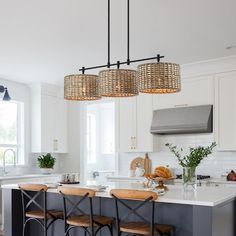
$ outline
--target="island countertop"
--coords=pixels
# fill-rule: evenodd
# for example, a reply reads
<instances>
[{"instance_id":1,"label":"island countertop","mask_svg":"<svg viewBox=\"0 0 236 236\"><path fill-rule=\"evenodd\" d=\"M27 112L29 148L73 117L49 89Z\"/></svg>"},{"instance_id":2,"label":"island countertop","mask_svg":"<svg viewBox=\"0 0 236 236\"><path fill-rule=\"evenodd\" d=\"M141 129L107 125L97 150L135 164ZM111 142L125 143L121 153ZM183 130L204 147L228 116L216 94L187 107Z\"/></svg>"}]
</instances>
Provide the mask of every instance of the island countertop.
<instances>
[{"instance_id":1,"label":"island countertop","mask_svg":"<svg viewBox=\"0 0 236 236\"><path fill-rule=\"evenodd\" d=\"M189 205L204 206L208 206L212 207L220 205L233 200L236 196L236 188L216 187L198 187L196 191L190 191L186 192L181 185L168 185L168 191L163 195L158 196L157 202L164 203L185 204ZM114 188L123 189L131 189L146 190L150 190L143 187L142 183L129 183L120 181L122 182L106 182L104 186L107 186L106 190L102 191L97 191L95 196L99 197L110 198L110 193L109 195L110 190ZM90 188L96 190L96 185L86 184L81 183L77 185L69 185L72 187L85 187ZM8 185L3 185L2 188L5 189L18 189L18 184L10 184ZM48 192L57 193L57 188L54 184L49 184Z\"/></svg>"}]
</instances>

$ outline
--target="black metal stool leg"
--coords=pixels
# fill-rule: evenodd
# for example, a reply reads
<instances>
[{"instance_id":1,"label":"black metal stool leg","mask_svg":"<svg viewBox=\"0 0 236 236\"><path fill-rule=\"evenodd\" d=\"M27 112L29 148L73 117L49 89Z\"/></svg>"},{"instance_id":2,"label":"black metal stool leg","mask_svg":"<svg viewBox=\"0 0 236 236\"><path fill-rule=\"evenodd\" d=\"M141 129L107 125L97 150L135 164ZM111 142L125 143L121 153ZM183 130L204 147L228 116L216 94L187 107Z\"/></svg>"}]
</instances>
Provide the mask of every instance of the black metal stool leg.
<instances>
[{"instance_id":1,"label":"black metal stool leg","mask_svg":"<svg viewBox=\"0 0 236 236\"><path fill-rule=\"evenodd\" d=\"M94 229L93 225L91 228L91 236L95 236Z\"/></svg>"},{"instance_id":2,"label":"black metal stool leg","mask_svg":"<svg viewBox=\"0 0 236 236\"><path fill-rule=\"evenodd\" d=\"M113 236L113 229L112 225L109 225L107 226L110 232L110 235Z\"/></svg>"},{"instance_id":3,"label":"black metal stool leg","mask_svg":"<svg viewBox=\"0 0 236 236\"><path fill-rule=\"evenodd\" d=\"M44 219L43 230L44 228L44 236L47 236L47 221L48 220Z\"/></svg>"},{"instance_id":4,"label":"black metal stool leg","mask_svg":"<svg viewBox=\"0 0 236 236\"><path fill-rule=\"evenodd\" d=\"M111 224L110 228L111 230L110 234L111 232L111 236L113 236L113 228Z\"/></svg>"},{"instance_id":5,"label":"black metal stool leg","mask_svg":"<svg viewBox=\"0 0 236 236\"><path fill-rule=\"evenodd\" d=\"M69 231L69 227L67 228L66 226L64 236L70 236Z\"/></svg>"},{"instance_id":6,"label":"black metal stool leg","mask_svg":"<svg viewBox=\"0 0 236 236\"><path fill-rule=\"evenodd\" d=\"M22 236L25 236L25 230L26 226L24 222L23 229Z\"/></svg>"},{"instance_id":7,"label":"black metal stool leg","mask_svg":"<svg viewBox=\"0 0 236 236\"><path fill-rule=\"evenodd\" d=\"M47 229L48 228L44 227L44 236L47 236Z\"/></svg>"}]
</instances>

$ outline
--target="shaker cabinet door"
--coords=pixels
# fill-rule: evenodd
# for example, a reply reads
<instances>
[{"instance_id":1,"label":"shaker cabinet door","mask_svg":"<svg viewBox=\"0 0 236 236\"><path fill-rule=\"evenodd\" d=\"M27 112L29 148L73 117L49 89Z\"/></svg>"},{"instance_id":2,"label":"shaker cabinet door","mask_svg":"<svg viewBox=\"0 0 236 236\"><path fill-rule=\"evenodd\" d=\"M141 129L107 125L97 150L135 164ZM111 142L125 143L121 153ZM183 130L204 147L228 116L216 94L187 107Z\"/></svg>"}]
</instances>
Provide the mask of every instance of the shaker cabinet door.
<instances>
[{"instance_id":1,"label":"shaker cabinet door","mask_svg":"<svg viewBox=\"0 0 236 236\"><path fill-rule=\"evenodd\" d=\"M54 152L63 153L67 153L67 142L68 136L67 131L68 115L67 102L62 98L57 98L57 103L55 108L56 110L55 114L55 118L54 123L55 123L54 127L54 131L53 144L54 144L53 148Z\"/></svg>"},{"instance_id":2,"label":"shaker cabinet door","mask_svg":"<svg viewBox=\"0 0 236 236\"><path fill-rule=\"evenodd\" d=\"M158 145L154 145L154 140L156 137L150 133L150 129L151 125L153 110L153 96L149 94L139 94L139 96L130 98L120 99L119 106L119 148L120 152L154 152L154 146L156 147Z\"/></svg>"},{"instance_id":3,"label":"shaker cabinet door","mask_svg":"<svg viewBox=\"0 0 236 236\"><path fill-rule=\"evenodd\" d=\"M203 77L191 78L183 79L181 83L181 87L182 87L180 92L171 94L163 94L153 95L154 99L153 100L153 108L154 110L161 109L178 107L191 106L204 105L209 104L213 104L214 100L214 81L212 76L201 76Z\"/></svg>"},{"instance_id":4,"label":"shaker cabinet door","mask_svg":"<svg viewBox=\"0 0 236 236\"><path fill-rule=\"evenodd\" d=\"M67 107L67 103L61 95L61 88L52 85L40 84L35 85L31 86L31 91L32 97L31 106L32 118L31 122L32 128L32 153L67 153L67 136L68 120L67 118L68 114Z\"/></svg>"},{"instance_id":5,"label":"shaker cabinet door","mask_svg":"<svg viewBox=\"0 0 236 236\"><path fill-rule=\"evenodd\" d=\"M151 123L152 121L153 111L152 106L153 108L153 96L149 94L140 94L137 98L137 132L136 130L137 147L139 152L153 152L153 148L154 144L153 145L154 138L154 134L153 136L150 132Z\"/></svg>"},{"instance_id":6,"label":"shaker cabinet door","mask_svg":"<svg viewBox=\"0 0 236 236\"><path fill-rule=\"evenodd\" d=\"M215 130L216 140L218 147L218 151L236 151L236 73L234 72L232 73L224 73L216 76L215 87Z\"/></svg>"},{"instance_id":7,"label":"shaker cabinet door","mask_svg":"<svg viewBox=\"0 0 236 236\"><path fill-rule=\"evenodd\" d=\"M122 152L131 152L135 151L136 145L136 139L135 141L136 133L136 97L132 97L128 98L121 98L119 101L119 151Z\"/></svg>"}]
</instances>

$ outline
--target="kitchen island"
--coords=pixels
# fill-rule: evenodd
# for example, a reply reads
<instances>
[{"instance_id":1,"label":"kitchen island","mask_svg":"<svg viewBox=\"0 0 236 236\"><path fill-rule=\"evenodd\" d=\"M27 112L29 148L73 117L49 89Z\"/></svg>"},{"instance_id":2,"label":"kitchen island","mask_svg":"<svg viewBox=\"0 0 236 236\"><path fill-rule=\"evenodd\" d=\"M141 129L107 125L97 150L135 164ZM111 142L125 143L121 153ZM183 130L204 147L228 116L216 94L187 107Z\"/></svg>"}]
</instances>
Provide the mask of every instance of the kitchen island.
<instances>
[{"instance_id":1,"label":"kitchen island","mask_svg":"<svg viewBox=\"0 0 236 236\"><path fill-rule=\"evenodd\" d=\"M236 188L212 187L199 187L196 192L184 192L181 186L170 185L168 190L163 196L159 196L156 202L155 219L156 222L166 224L171 224L177 227L175 236L219 236L217 235L231 236L235 235L234 223L235 207ZM21 196L17 185L3 185L4 190L5 206L4 204L5 218L5 236L21 236L22 228L22 217ZM97 192L94 201L94 213L115 217L115 211L114 202L109 193L111 188L144 189L140 183L134 183L114 182L105 184L108 185L107 191ZM57 209L62 210L62 199L56 188L53 187L48 189L48 207L52 209ZM63 221L57 221L54 227L51 228L57 236L63 235ZM37 225L33 224L29 227L29 235L39 236L43 235L41 230ZM146 217L150 214L144 209L141 214ZM105 236L110 235L105 230L100 235ZM78 229L73 235L79 235L80 231ZM90 187L87 185L81 184L73 187L84 186Z\"/></svg>"}]
</instances>

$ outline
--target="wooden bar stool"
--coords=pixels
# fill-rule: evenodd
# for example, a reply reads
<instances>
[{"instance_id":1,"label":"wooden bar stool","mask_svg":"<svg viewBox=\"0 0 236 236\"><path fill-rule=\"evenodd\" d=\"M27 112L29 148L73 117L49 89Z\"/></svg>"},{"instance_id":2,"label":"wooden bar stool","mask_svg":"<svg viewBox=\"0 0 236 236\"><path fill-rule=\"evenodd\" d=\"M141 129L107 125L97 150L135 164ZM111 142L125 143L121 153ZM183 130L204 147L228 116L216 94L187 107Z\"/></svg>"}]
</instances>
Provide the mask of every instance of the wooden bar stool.
<instances>
[{"instance_id":1,"label":"wooden bar stool","mask_svg":"<svg viewBox=\"0 0 236 236\"><path fill-rule=\"evenodd\" d=\"M95 195L95 191L87 188L67 187L62 186L58 188L59 193L62 194L63 198L64 212L65 236L69 236L70 230L76 227L81 227L84 231L85 236L87 232L91 236L95 236L102 228L107 227L109 231L111 236L113 235L112 226L113 222L113 218L108 217L104 216L98 216L93 214L93 201L92 199ZM89 205L89 213L85 213L81 208L81 206L84 201L88 201ZM81 198L76 198L75 197L73 201L69 196L78 196Z\"/></svg>"},{"instance_id":2,"label":"wooden bar stool","mask_svg":"<svg viewBox=\"0 0 236 236\"><path fill-rule=\"evenodd\" d=\"M154 223L155 221L155 200L157 199L157 195L155 192L147 191L136 190L120 189L114 189L110 191L110 195L115 199L116 214L117 234L119 236L123 233L134 235L148 235L155 236L153 235L165 236L169 236L174 234L175 228L170 225L158 224ZM140 210L142 207L144 210L150 212L150 219L148 220L141 215ZM140 221L125 221L130 215L136 216ZM124 200L138 200L138 204L134 207ZM121 206L124 207L123 212L126 208L125 214L121 214Z\"/></svg>"},{"instance_id":3,"label":"wooden bar stool","mask_svg":"<svg viewBox=\"0 0 236 236\"><path fill-rule=\"evenodd\" d=\"M19 189L20 187L22 197L23 217L23 236L25 236L25 230L27 225L30 221L34 221L38 222L41 227L42 227L44 232L44 236L47 236L47 231L52 224L57 220L59 219L63 219L63 213L62 211L52 210L48 210L47 207L47 192L48 188L46 185L38 184L19 184ZM42 199L37 199L42 195Z\"/></svg>"}]
</instances>

